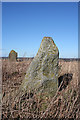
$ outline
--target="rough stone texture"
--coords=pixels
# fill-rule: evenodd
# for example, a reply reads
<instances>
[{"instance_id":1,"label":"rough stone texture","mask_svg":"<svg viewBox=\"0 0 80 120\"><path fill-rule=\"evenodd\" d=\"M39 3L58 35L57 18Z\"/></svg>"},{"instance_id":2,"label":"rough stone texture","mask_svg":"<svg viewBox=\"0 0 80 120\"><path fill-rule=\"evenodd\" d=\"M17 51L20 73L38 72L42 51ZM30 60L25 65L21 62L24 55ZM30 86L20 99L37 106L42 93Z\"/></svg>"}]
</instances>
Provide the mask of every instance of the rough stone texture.
<instances>
[{"instance_id":1,"label":"rough stone texture","mask_svg":"<svg viewBox=\"0 0 80 120\"><path fill-rule=\"evenodd\" d=\"M14 63L17 59L17 52L14 51L14 50L11 50L10 54L9 52L9 60L13 62L14 60Z\"/></svg>"},{"instance_id":2,"label":"rough stone texture","mask_svg":"<svg viewBox=\"0 0 80 120\"><path fill-rule=\"evenodd\" d=\"M30 65L25 77L25 79L24 79L20 88L20 90L25 91L32 91L37 90L37 94L38 92L42 93L41 92L45 94L47 97L52 96L50 97L54 96L58 87L58 60L59 54L58 49L55 44L52 38L50 37L44 37L42 41L39 49L37 54Z\"/></svg>"}]
</instances>

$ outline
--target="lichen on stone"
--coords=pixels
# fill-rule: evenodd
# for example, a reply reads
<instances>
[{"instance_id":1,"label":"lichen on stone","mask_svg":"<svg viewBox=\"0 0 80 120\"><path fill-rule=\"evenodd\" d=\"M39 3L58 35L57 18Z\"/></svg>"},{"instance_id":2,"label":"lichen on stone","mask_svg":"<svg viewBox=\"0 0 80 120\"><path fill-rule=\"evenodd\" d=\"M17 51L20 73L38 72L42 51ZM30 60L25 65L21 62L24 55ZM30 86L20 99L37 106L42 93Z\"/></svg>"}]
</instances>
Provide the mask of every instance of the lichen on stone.
<instances>
[{"instance_id":1,"label":"lichen on stone","mask_svg":"<svg viewBox=\"0 0 80 120\"><path fill-rule=\"evenodd\" d=\"M25 78L22 83L19 90L21 92L22 90L25 94L25 91L33 91L37 90L36 96L37 94L37 96L42 93L45 95L43 97L43 94L41 98L45 99L47 96L47 98L52 97L54 96L57 90L58 86L58 61L59 53L58 49L53 40L51 37L44 37L42 41L39 49L38 52L34 58L32 62L29 67L29 68L26 73ZM45 104L45 109L47 104L43 103Z\"/></svg>"},{"instance_id":2,"label":"lichen on stone","mask_svg":"<svg viewBox=\"0 0 80 120\"><path fill-rule=\"evenodd\" d=\"M13 50L11 50L9 54L9 60L12 61L16 61L17 60L17 56L18 56L17 52L16 52Z\"/></svg>"}]
</instances>

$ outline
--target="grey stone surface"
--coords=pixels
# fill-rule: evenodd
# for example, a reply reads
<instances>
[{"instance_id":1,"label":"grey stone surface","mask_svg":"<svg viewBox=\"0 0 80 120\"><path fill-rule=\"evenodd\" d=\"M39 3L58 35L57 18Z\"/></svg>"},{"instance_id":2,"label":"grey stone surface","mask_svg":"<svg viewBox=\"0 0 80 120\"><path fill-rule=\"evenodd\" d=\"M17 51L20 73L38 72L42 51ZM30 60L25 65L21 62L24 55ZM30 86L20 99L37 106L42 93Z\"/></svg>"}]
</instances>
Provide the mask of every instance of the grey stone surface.
<instances>
[{"instance_id":1,"label":"grey stone surface","mask_svg":"<svg viewBox=\"0 0 80 120\"><path fill-rule=\"evenodd\" d=\"M17 52L16 52L13 50L11 50L9 54L9 60L13 62L15 62L17 59Z\"/></svg>"},{"instance_id":2,"label":"grey stone surface","mask_svg":"<svg viewBox=\"0 0 80 120\"><path fill-rule=\"evenodd\" d=\"M53 40L51 37L44 37L42 41L39 49L36 56L35 57L30 65L25 77L25 79L23 81L21 87L20 85L20 90L23 91L33 91L37 90L37 94L39 92L45 93L46 96L52 96L50 97L54 96L57 90L58 86L58 61L59 53L58 49Z\"/></svg>"}]
</instances>

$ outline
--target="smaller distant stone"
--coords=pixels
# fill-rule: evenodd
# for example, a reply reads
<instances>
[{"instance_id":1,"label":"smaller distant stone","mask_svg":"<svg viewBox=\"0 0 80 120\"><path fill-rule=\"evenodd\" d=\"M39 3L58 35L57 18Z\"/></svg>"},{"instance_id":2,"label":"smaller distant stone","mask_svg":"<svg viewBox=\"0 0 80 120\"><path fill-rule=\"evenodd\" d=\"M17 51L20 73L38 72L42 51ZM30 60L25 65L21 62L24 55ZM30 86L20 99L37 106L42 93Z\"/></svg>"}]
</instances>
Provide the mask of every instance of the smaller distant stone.
<instances>
[{"instance_id":1,"label":"smaller distant stone","mask_svg":"<svg viewBox=\"0 0 80 120\"><path fill-rule=\"evenodd\" d=\"M13 50L11 50L9 54L9 60L13 62L17 61L17 54L18 56L17 52L16 52Z\"/></svg>"}]
</instances>

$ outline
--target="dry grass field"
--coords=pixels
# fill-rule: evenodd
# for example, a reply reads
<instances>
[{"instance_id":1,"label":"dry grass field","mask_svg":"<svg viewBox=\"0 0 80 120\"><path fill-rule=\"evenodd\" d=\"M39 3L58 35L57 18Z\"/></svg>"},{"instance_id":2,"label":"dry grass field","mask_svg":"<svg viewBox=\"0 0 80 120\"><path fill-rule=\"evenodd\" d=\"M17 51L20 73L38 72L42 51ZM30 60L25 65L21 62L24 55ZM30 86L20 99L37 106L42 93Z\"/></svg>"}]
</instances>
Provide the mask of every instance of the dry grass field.
<instances>
[{"instance_id":1,"label":"dry grass field","mask_svg":"<svg viewBox=\"0 0 80 120\"><path fill-rule=\"evenodd\" d=\"M63 118L67 119L68 118L80 118L80 113L79 96L79 68L80 62L75 60L71 61L59 60L59 77L62 76L64 76L66 74L72 74L72 78L66 87L60 90L60 89L64 83L62 81L56 93L56 94L53 98L49 100L49 104L46 110L47 111L39 111L40 109L40 104L41 104L39 100L37 99L35 95L32 97L26 97L26 94L23 98L23 104L21 108L14 106L16 107L12 107L13 97L14 99L15 94L19 88L20 84L21 86L22 81L24 78L27 70L32 60L33 59L29 60L26 61L26 60L19 62L12 62L12 63L7 60L3 60L2 63L2 119L10 119L15 118L20 119L22 118L27 119L32 118L30 119L36 118L40 118L38 119L45 118L49 118L51 119L56 118L58 119ZM33 109L34 108L36 109Z\"/></svg>"}]
</instances>

